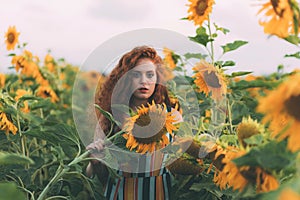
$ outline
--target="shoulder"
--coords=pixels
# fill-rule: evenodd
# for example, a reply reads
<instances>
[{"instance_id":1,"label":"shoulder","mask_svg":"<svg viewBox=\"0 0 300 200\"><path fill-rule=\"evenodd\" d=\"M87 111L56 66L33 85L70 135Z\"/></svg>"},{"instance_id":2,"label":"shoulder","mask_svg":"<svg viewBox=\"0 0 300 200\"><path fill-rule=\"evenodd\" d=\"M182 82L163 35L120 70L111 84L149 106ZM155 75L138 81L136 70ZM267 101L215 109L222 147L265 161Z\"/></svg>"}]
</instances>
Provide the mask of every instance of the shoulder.
<instances>
[{"instance_id":1,"label":"shoulder","mask_svg":"<svg viewBox=\"0 0 300 200\"><path fill-rule=\"evenodd\" d=\"M172 116L176 117L174 119L177 121L175 123L183 122L183 119L181 114L180 113L180 112L173 108L171 108L171 110Z\"/></svg>"}]
</instances>

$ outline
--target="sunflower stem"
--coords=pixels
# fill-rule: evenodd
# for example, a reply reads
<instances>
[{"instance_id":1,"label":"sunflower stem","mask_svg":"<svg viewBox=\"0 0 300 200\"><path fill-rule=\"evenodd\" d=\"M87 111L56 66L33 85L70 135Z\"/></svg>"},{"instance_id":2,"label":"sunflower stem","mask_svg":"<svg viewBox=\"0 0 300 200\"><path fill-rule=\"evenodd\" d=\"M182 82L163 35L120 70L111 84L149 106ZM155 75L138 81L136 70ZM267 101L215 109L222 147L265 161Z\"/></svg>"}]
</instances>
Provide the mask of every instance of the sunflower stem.
<instances>
[{"instance_id":1,"label":"sunflower stem","mask_svg":"<svg viewBox=\"0 0 300 200\"><path fill-rule=\"evenodd\" d=\"M17 113L17 120L18 130L21 140L21 147L23 156L26 156L25 143L25 139L23 135L21 130L20 119L19 113Z\"/></svg>"},{"instance_id":2,"label":"sunflower stem","mask_svg":"<svg viewBox=\"0 0 300 200\"><path fill-rule=\"evenodd\" d=\"M60 164L54 176L53 177L46 186L43 190L39 196L37 200L43 200L45 199L47 194L53 185L58 182L59 179L67 172L68 172L71 166L78 163L82 161L89 155L91 151L89 150L74 158L67 166Z\"/></svg>"},{"instance_id":3,"label":"sunflower stem","mask_svg":"<svg viewBox=\"0 0 300 200\"><path fill-rule=\"evenodd\" d=\"M231 106L228 100L227 102L228 116L230 131L231 135L233 132L232 118L231 107Z\"/></svg>"},{"instance_id":4,"label":"sunflower stem","mask_svg":"<svg viewBox=\"0 0 300 200\"><path fill-rule=\"evenodd\" d=\"M210 18L208 15L208 21L207 28L208 26L209 35L210 49L211 47L210 51L211 49L210 53L211 51L210 55L212 62L213 66L214 64L214 49L212 37L212 34L210 22Z\"/></svg>"},{"instance_id":5,"label":"sunflower stem","mask_svg":"<svg viewBox=\"0 0 300 200\"><path fill-rule=\"evenodd\" d=\"M116 133L112 136L107 139L107 141L113 142L112 141L113 139L119 135L125 132L122 130Z\"/></svg>"}]
</instances>

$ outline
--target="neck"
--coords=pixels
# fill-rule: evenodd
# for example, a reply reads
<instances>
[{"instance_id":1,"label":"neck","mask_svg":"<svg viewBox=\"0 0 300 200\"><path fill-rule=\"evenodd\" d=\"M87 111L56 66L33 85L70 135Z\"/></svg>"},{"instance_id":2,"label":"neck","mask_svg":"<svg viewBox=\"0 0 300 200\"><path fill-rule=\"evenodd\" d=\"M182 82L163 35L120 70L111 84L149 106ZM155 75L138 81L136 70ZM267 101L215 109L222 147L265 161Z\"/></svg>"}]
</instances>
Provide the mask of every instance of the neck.
<instances>
[{"instance_id":1,"label":"neck","mask_svg":"<svg viewBox=\"0 0 300 200\"><path fill-rule=\"evenodd\" d=\"M145 105L146 106L148 102L148 99L138 99L134 98L133 100L132 98L132 101L130 105L131 108L134 109L139 106Z\"/></svg>"}]
</instances>

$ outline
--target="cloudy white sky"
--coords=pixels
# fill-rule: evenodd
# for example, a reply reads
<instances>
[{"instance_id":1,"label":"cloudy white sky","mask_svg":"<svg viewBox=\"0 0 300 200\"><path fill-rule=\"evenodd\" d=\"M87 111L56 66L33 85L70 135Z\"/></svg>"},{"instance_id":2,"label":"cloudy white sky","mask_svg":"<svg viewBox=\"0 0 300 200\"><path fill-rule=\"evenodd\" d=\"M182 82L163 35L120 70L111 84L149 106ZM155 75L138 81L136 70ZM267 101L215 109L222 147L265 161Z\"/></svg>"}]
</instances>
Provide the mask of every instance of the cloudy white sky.
<instances>
[{"instance_id":1,"label":"cloudy white sky","mask_svg":"<svg viewBox=\"0 0 300 200\"><path fill-rule=\"evenodd\" d=\"M77 65L81 65L94 49L108 40L122 33L129 31L146 28L160 28L175 31L186 36L193 36L196 28L192 22L179 19L187 16L188 0L66 0L12 0L8 1L0 0L0 38L2 38L2 42L0 42L0 72L9 72L7 69L10 63L6 56L5 46L3 38L8 26L15 25L21 34L19 38L21 42L28 42L27 48L42 58L46 53L50 48L55 58L65 58L67 62ZM275 37L268 38L263 32L263 28L259 26L257 12L260 6L254 6L259 2L264 2L257 0L229 0L225 1L217 0L213 10L213 19L218 25L230 29L230 33L217 39L216 44L216 50L220 45L237 40L245 40L250 43L235 52L230 52L221 59L235 60L237 65L231 70L238 71L254 71L254 74L269 73L275 70L279 64L284 64L287 72L295 68L300 66L300 61L294 58L284 58L284 54L290 54L299 51L299 48Z\"/></svg>"}]
</instances>

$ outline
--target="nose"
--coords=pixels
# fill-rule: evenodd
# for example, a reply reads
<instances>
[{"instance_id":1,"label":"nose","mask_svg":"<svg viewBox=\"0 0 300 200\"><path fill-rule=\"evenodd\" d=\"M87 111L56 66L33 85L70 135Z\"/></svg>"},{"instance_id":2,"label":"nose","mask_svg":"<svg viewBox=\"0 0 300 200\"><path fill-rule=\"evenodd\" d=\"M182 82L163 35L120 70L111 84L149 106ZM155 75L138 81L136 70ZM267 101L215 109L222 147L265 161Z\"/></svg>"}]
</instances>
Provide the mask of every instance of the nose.
<instances>
[{"instance_id":1,"label":"nose","mask_svg":"<svg viewBox=\"0 0 300 200\"><path fill-rule=\"evenodd\" d=\"M143 84L148 83L148 80L145 74L142 74L140 78L140 83Z\"/></svg>"}]
</instances>

